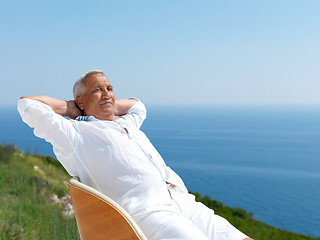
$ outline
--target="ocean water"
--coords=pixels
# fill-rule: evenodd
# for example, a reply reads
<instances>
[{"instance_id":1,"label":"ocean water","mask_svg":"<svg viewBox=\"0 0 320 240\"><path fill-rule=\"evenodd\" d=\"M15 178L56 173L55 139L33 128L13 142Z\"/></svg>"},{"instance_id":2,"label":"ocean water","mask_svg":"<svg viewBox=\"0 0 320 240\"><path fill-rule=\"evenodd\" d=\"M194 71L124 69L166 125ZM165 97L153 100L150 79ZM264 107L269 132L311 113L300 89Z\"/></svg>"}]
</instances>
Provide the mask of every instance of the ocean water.
<instances>
[{"instance_id":1,"label":"ocean water","mask_svg":"<svg viewBox=\"0 0 320 240\"><path fill-rule=\"evenodd\" d=\"M169 166L181 176L189 190L201 193L232 207L238 206L252 213L255 218L280 228L320 238L320 106L306 107L244 107L180 108L148 107L148 117L142 128L163 157ZM54 156L50 145L43 140L35 137L29 127L21 121L15 107L1 107L4 118L0 118L0 142L5 143L13 143L26 152Z\"/></svg>"}]
</instances>

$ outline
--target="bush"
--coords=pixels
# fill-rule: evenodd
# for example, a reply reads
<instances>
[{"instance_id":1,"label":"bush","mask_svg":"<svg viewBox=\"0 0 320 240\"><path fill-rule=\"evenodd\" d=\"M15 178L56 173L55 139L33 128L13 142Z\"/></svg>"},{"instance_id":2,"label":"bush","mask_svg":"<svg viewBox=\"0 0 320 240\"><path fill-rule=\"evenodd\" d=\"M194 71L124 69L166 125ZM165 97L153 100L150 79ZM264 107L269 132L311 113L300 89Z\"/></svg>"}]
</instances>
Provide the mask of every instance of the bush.
<instances>
[{"instance_id":1,"label":"bush","mask_svg":"<svg viewBox=\"0 0 320 240\"><path fill-rule=\"evenodd\" d=\"M236 207L232 209L232 215L238 217L245 219L247 218L251 218L252 214L247 212L247 211L238 207Z\"/></svg>"}]
</instances>

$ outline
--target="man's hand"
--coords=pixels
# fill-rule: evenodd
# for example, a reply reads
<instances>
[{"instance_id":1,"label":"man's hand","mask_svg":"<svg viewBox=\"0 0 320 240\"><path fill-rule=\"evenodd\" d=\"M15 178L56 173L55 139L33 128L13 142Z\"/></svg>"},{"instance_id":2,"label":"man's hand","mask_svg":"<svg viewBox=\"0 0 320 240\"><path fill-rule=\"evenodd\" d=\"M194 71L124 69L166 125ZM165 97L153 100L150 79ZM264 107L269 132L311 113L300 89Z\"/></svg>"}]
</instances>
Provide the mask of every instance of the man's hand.
<instances>
[{"instance_id":1,"label":"man's hand","mask_svg":"<svg viewBox=\"0 0 320 240\"><path fill-rule=\"evenodd\" d=\"M71 101L67 101L67 109L66 116L72 119L78 118L77 117L82 115L82 111L80 110L76 104L77 103L73 100L69 100Z\"/></svg>"}]
</instances>

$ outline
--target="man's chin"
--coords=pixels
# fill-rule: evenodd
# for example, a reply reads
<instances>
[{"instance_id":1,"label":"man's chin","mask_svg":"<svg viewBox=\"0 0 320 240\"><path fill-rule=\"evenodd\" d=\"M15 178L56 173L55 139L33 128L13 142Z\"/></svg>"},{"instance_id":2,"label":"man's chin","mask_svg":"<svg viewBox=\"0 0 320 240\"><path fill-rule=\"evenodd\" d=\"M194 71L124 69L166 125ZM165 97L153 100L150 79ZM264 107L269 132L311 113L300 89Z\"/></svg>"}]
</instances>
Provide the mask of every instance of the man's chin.
<instances>
[{"instance_id":1,"label":"man's chin","mask_svg":"<svg viewBox=\"0 0 320 240\"><path fill-rule=\"evenodd\" d=\"M103 104L101 105L100 106L100 112L102 112L106 114L114 114L115 112L115 108L113 104Z\"/></svg>"},{"instance_id":2,"label":"man's chin","mask_svg":"<svg viewBox=\"0 0 320 240\"><path fill-rule=\"evenodd\" d=\"M112 117L111 118L115 117L115 109L112 107L108 107L110 108L105 108L101 109L101 112L100 110L99 115L103 117L104 118L108 118Z\"/></svg>"}]
</instances>

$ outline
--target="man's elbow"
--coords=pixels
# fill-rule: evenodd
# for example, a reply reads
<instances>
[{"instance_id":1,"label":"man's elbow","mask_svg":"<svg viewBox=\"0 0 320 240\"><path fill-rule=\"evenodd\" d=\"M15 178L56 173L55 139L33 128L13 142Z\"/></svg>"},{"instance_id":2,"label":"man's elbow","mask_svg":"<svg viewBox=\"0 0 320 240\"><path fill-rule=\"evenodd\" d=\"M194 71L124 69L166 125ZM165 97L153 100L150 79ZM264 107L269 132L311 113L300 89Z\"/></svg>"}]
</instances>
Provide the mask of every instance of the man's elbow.
<instances>
[{"instance_id":1,"label":"man's elbow","mask_svg":"<svg viewBox=\"0 0 320 240\"><path fill-rule=\"evenodd\" d=\"M20 99L28 98L32 98L29 96L24 96L20 97Z\"/></svg>"},{"instance_id":2,"label":"man's elbow","mask_svg":"<svg viewBox=\"0 0 320 240\"><path fill-rule=\"evenodd\" d=\"M35 100L39 100L39 101L44 97L35 95L33 96L23 96L19 99L26 99L24 98Z\"/></svg>"}]
</instances>

